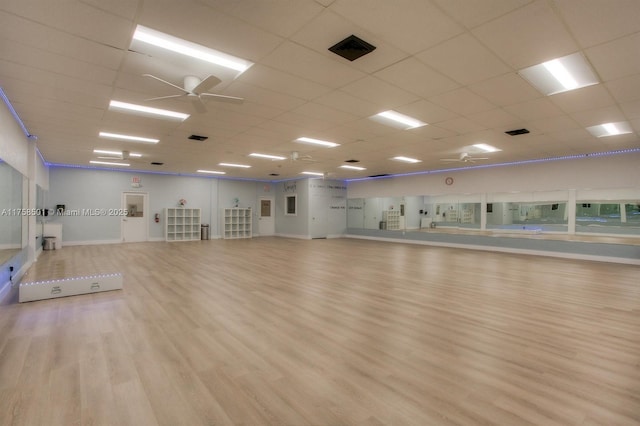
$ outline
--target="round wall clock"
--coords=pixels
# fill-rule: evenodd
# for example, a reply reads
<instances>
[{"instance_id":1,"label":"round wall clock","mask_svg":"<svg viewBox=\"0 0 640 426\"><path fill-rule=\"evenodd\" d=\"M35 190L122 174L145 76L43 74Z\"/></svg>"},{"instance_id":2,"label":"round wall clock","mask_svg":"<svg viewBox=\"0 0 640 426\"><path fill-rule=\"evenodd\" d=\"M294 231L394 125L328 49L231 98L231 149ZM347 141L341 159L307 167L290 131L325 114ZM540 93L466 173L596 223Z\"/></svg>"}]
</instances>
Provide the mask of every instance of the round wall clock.
<instances>
[{"instance_id":1,"label":"round wall clock","mask_svg":"<svg viewBox=\"0 0 640 426\"><path fill-rule=\"evenodd\" d=\"M452 185L454 183L454 179L451 177L447 177L445 180L445 184L448 185Z\"/></svg>"}]
</instances>

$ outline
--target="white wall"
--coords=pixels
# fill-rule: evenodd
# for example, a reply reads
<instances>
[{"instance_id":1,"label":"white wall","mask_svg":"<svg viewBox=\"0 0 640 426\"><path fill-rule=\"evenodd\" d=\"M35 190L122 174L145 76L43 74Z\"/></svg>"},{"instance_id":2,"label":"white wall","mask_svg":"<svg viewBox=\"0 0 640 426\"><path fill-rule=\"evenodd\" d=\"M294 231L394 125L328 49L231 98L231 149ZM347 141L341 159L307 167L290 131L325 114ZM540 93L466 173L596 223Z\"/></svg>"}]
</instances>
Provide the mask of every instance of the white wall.
<instances>
[{"instance_id":1,"label":"white wall","mask_svg":"<svg viewBox=\"0 0 640 426\"><path fill-rule=\"evenodd\" d=\"M360 198L409 195L469 194L509 192L527 192L575 189L579 190L592 189L640 188L640 154L629 154L537 163L446 172L348 182L348 198ZM445 185L445 177L452 177L455 182L451 185Z\"/></svg>"}]
</instances>

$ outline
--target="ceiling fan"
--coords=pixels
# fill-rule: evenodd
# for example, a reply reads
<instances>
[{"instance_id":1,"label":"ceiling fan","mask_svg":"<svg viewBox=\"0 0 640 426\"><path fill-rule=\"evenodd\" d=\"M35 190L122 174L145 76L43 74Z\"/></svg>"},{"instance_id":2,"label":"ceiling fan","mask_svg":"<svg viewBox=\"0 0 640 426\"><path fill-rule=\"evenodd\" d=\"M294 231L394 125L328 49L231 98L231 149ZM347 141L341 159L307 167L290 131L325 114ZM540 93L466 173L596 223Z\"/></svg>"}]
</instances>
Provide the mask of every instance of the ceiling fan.
<instances>
[{"instance_id":1,"label":"ceiling fan","mask_svg":"<svg viewBox=\"0 0 640 426\"><path fill-rule=\"evenodd\" d=\"M460 158L450 158L440 159L440 161L447 162L452 162L473 163L479 160L486 160L490 159L487 157L474 157L470 155L470 154L466 152L462 152L459 157Z\"/></svg>"},{"instance_id":2,"label":"ceiling fan","mask_svg":"<svg viewBox=\"0 0 640 426\"><path fill-rule=\"evenodd\" d=\"M199 113L203 113L207 111L204 101L204 99L211 99L217 101L238 104L243 103L244 99L237 97L209 93L206 91L222 82L218 77L211 75L202 80L195 76L185 76L183 82L183 88L160 78L150 74L143 74L143 77L148 77L154 79L179 90L183 92L182 94L164 96L147 99L147 101L151 101L175 98L186 97L190 100L195 110Z\"/></svg>"}]
</instances>

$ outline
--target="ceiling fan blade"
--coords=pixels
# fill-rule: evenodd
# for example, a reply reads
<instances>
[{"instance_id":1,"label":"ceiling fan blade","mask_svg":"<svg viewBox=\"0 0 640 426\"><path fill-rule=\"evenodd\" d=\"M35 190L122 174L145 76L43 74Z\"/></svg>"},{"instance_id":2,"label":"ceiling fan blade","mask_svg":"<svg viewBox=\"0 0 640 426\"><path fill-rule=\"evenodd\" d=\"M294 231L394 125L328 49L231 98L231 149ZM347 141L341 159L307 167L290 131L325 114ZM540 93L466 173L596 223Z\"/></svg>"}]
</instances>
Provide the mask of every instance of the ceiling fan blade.
<instances>
[{"instance_id":1,"label":"ceiling fan blade","mask_svg":"<svg viewBox=\"0 0 640 426\"><path fill-rule=\"evenodd\" d=\"M166 99L184 97L182 96L186 96L186 94L182 94L180 95L173 95L158 97L147 99L144 101L152 101Z\"/></svg>"},{"instance_id":2,"label":"ceiling fan blade","mask_svg":"<svg viewBox=\"0 0 640 426\"><path fill-rule=\"evenodd\" d=\"M143 74L143 77L147 77L152 78L165 84L175 88L181 91L181 92L188 93L185 89L181 87L167 81L159 78L150 74Z\"/></svg>"},{"instance_id":3,"label":"ceiling fan blade","mask_svg":"<svg viewBox=\"0 0 640 426\"><path fill-rule=\"evenodd\" d=\"M202 94L211 88L221 83L220 79L212 75L210 75L203 80L196 86L193 88L192 92L198 95Z\"/></svg>"},{"instance_id":4,"label":"ceiling fan blade","mask_svg":"<svg viewBox=\"0 0 640 426\"><path fill-rule=\"evenodd\" d=\"M220 95L208 93L202 93L198 96L205 96L209 98L212 98L212 100L236 104L242 104L245 100L242 98L230 96Z\"/></svg>"},{"instance_id":5,"label":"ceiling fan blade","mask_svg":"<svg viewBox=\"0 0 640 426\"><path fill-rule=\"evenodd\" d=\"M458 162L462 160L458 159L452 159L448 158L450 159L440 159L440 161L449 162Z\"/></svg>"},{"instance_id":6,"label":"ceiling fan blade","mask_svg":"<svg viewBox=\"0 0 640 426\"><path fill-rule=\"evenodd\" d=\"M192 106L193 106L195 110L199 113L203 113L207 112L207 109L204 103L199 97L195 96L190 96Z\"/></svg>"}]
</instances>

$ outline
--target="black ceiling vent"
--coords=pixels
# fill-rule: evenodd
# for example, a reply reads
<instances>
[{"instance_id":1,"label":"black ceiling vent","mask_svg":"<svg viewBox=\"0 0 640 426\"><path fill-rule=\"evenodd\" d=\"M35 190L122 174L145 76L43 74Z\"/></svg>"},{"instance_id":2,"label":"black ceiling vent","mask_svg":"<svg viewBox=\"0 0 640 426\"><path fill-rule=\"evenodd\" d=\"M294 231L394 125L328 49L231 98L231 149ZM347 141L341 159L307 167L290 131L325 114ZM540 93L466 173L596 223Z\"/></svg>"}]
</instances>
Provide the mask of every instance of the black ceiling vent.
<instances>
[{"instance_id":1,"label":"black ceiling vent","mask_svg":"<svg viewBox=\"0 0 640 426\"><path fill-rule=\"evenodd\" d=\"M377 48L354 35L351 35L328 49L332 52L350 61L353 61L371 52Z\"/></svg>"},{"instance_id":2,"label":"black ceiling vent","mask_svg":"<svg viewBox=\"0 0 640 426\"><path fill-rule=\"evenodd\" d=\"M193 134L189 136L188 139L192 140L201 141L205 141L209 137L198 135Z\"/></svg>"},{"instance_id":3,"label":"black ceiling vent","mask_svg":"<svg viewBox=\"0 0 640 426\"><path fill-rule=\"evenodd\" d=\"M349 159L351 160L346 160L345 163L359 163L359 160L353 159Z\"/></svg>"},{"instance_id":4,"label":"black ceiling vent","mask_svg":"<svg viewBox=\"0 0 640 426\"><path fill-rule=\"evenodd\" d=\"M269 176L279 176L279 174L277 173L270 173Z\"/></svg>"},{"instance_id":5,"label":"black ceiling vent","mask_svg":"<svg viewBox=\"0 0 640 426\"><path fill-rule=\"evenodd\" d=\"M392 176L389 174L379 174L375 175L371 175L367 177L374 178L383 177Z\"/></svg>"},{"instance_id":6,"label":"black ceiling vent","mask_svg":"<svg viewBox=\"0 0 640 426\"><path fill-rule=\"evenodd\" d=\"M149 164L159 166L164 165L164 163L162 162L152 162Z\"/></svg>"},{"instance_id":7,"label":"black ceiling vent","mask_svg":"<svg viewBox=\"0 0 640 426\"><path fill-rule=\"evenodd\" d=\"M526 134L530 133L530 131L524 128L520 129L517 129L504 132L509 135L514 136L519 135Z\"/></svg>"}]
</instances>

